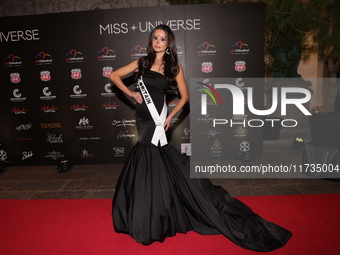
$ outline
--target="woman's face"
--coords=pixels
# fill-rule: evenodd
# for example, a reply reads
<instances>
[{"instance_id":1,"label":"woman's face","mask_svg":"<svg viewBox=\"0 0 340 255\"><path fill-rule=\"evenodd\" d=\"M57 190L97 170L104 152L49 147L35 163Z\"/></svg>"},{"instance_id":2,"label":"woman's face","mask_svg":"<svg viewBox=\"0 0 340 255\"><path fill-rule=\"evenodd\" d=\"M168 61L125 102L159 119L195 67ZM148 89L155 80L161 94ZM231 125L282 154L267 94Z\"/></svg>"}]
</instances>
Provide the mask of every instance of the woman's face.
<instances>
[{"instance_id":1,"label":"woman's face","mask_svg":"<svg viewBox=\"0 0 340 255\"><path fill-rule=\"evenodd\" d=\"M155 52L158 53L164 52L166 50L168 43L167 45L167 40L165 31L160 29L158 29L154 32L152 40L152 46Z\"/></svg>"}]
</instances>

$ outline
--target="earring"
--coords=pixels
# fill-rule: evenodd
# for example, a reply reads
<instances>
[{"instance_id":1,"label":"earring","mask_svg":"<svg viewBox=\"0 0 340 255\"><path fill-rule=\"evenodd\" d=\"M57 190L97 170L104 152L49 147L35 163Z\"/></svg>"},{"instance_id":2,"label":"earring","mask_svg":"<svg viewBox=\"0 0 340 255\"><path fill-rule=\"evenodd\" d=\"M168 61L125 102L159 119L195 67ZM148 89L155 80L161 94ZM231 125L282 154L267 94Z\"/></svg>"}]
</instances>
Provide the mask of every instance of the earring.
<instances>
[{"instance_id":1,"label":"earring","mask_svg":"<svg viewBox=\"0 0 340 255\"><path fill-rule=\"evenodd\" d=\"M169 48L166 49L166 54L170 54Z\"/></svg>"}]
</instances>

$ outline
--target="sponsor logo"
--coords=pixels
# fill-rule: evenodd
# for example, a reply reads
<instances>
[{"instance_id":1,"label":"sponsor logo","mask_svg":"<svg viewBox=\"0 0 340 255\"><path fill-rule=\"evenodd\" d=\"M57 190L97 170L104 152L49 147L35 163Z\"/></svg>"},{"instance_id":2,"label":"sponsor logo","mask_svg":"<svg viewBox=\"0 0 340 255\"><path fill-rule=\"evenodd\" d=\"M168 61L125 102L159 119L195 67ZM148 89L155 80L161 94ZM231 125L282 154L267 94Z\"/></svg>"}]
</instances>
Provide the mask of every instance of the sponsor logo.
<instances>
[{"instance_id":1,"label":"sponsor logo","mask_svg":"<svg viewBox=\"0 0 340 255\"><path fill-rule=\"evenodd\" d=\"M213 129L211 129L207 132L202 132L203 135L207 135L207 138L212 138L210 137L214 138L219 134L221 134L221 132L219 132Z\"/></svg>"},{"instance_id":2,"label":"sponsor logo","mask_svg":"<svg viewBox=\"0 0 340 255\"><path fill-rule=\"evenodd\" d=\"M120 131L117 136L117 140L122 140L120 139L129 140L127 139L131 138L135 137L135 134L129 134L128 130L124 131Z\"/></svg>"},{"instance_id":3,"label":"sponsor logo","mask_svg":"<svg viewBox=\"0 0 340 255\"><path fill-rule=\"evenodd\" d=\"M7 154L5 150L0 150L0 161L5 161L7 158Z\"/></svg>"},{"instance_id":4,"label":"sponsor logo","mask_svg":"<svg viewBox=\"0 0 340 255\"><path fill-rule=\"evenodd\" d=\"M205 93L201 95L201 106L203 106L207 107L207 105L211 105L211 101L210 104L207 99L207 95L209 95L210 98L215 106L217 106L217 100L221 106L223 103L221 97L217 91L210 85L206 83L203 83L199 82L197 83L202 85L202 87L197 87L199 90ZM204 109L201 110L207 112L206 108ZM204 80L207 82L209 82L209 80Z\"/></svg>"},{"instance_id":5,"label":"sponsor logo","mask_svg":"<svg viewBox=\"0 0 340 255\"><path fill-rule=\"evenodd\" d=\"M198 123L199 122L208 123L212 122L215 118L216 117L210 117L210 115L208 114L205 115L197 118Z\"/></svg>"},{"instance_id":6,"label":"sponsor logo","mask_svg":"<svg viewBox=\"0 0 340 255\"><path fill-rule=\"evenodd\" d=\"M245 54L249 54L250 50L249 45L245 43L242 42L242 41L238 41L231 46L232 50L231 48L231 53L232 55Z\"/></svg>"},{"instance_id":7,"label":"sponsor logo","mask_svg":"<svg viewBox=\"0 0 340 255\"><path fill-rule=\"evenodd\" d=\"M104 61L111 60L115 60L116 56L115 51L111 49L107 48L109 47L105 47L103 48L97 52L98 56L97 57L98 61Z\"/></svg>"},{"instance_id":8,"label":"sponsor logo","mask_svg":"<svg viewBox=\"0 0 340 255\"><path fill-rule=\"evenodd\" d=\"M45 96L40 96L40 99L43 100L53 100L57 97L55 95L54 97L50 91L49 92L49 87L45 87L42 92L43 92L43 95Z\"/></svg>"},{"instance_id":9,"label":"sponsor logo","mask_svg":"<svg viewBox=\"0 0 340 255\"><path fill-rule=\"evenodd\" d=\"M71 105L70 109L74 111L86 111L86 109L90 108L84 104L80 105L78 104L74 104L72 105Z\"/></svg>"},{"instance_id":10,"label":"sponsor logo","mask_svg":"<svg viewBox=\"0 0 340 255\"><path fill-rule=\"evenodd\" d=\"M142 57L147 56L146 49L147 48L144 48L140 45L138 45L136 46L130 50L130 55L131 59L136 59Z\"/></svg>"},{"instance_id":11,"label":"sponsor logo","mask_svg":"<svg viewBox=\"0 0 340 255\"><path fill-rule=\"evenodd\" d=\"M247 132L247 129L244 127L239 126L232 132L234 133L234 137L242 137L246 136Z\"/></svg>"},{"instance_id":12,"label":"sponsor logo","mask_svg":"<svg viewBox=\"0 0 340 255\"><path fill-rule=\"evenodd\" d=\"M189 138L190 136L190 129L188 128L184 128L183 131L184 137L182 137L182 139L185 138Z\"/></svg>"},{"instance_id":13,"label":"sponsor logo","mask_svg":"<svg viewBox=\"0 0 340 255\"><path fill-rule=\"evenodd\" d=\"M114 156L116 157L120 157L124 156L124 147L113 147L113 151L115 152Z\"/></svg>"},{"instance_id":14,"label":"sponsor logo","mask_svg":"<svg viewBox=\"0 0 340 255\"><path fill-rule=\"evenodd\" d=\"M100 94L102 95L100 96L107 97L111 97L115 96L115 93L112 92L112 84L108 83L106 84L105 84L104 88L105 92Z\"/></svg>"},{"instance_id":15,"label":"sponsor logo","mask_svg":"<svg viewBox=\"0 0 340 255\"><path fill-rule=\"evenodd\" d=\"M246 141L242 141L240 144L240 151L242 152L246 152L250 150L250 143Z\"/></svg>"},{"instance_id":16,"label":"sponsor logo","mask_svg":"<svg viewBox=\"0 0 340 255\"><path fill-rule=\"evenodd\" d=\"M213 71L212 62L203 62L202 65L201 71L205 73L209 73Z\"/></svg>"},{"instance_id":17,"label":"sponsor logo","mask_svg":"<svg viewBox=\"0 0 340 255\"><path fill-rule=\"evenodd\" d=\"M15 102L21 102L26 100L26 97L20 97L22 96L20 92L19 93L19 89L15 89L14 88L13 93L14 98L10 98L10 101Z\"/></svg>"},{"instance_id":18,"label":"sponsor logo","mask_svg":"<svg viewBox=\"0 0 340 255\"><path fill-rule=\"evenodd\" d=\"M197 47L198 51L197 52L198 56L215 55L216 53L216 46L213 45L208 42L205 42L203 43Z\"/></svg>"},{"instance_id":19,"label":"sponsor logo","mask_svg":"<svg viewBox=\"0 0 340 255\"><path fill-rule=\"evenodd\" d=\"M75 50L77 49L73 49L71 50L67 53L66 53L65 57L66 55L66 62L69 63L76 63L83 62L84 60L83 53L79 51Z\"/></svg>"},{"instance_id":20,"label":"sponsor logo","mask_svg":"<svg viewBox=\"0 0 340 255\"><path fill-rule=\"evenodd\" d=\"M61 128L61 123L40 123L40 127L43 129L52 129Z\"/></svg>"},{"instance_id":21,"label":"sponsor logo","mask_svg":"<svg viewBox=\"0 0 340 255\"><path fill-rule=\"evenodd\" d=\"M124 119L122 120L113 120L112 122L112 126L120 127L123 126L123 127L130 126L135 126L135 122L137 122L133 119L129 120Z\"/></svg>"},{"instance_id":22,"label":"sponsor logo","mask_svg":"<svg viewBox=\"0 0 340 255\"><path fill-rule=\"evenodd\" d=\"M235 64L235 71L240 72L242 72L246 70L246 62L244 61L236 61Z\"/></svg>"},{"instance_id":23,"label":"sponsor logo","mask_svg":"<svg viewBox=\"0 0 340 255\"><path fill-rule=\"evenodd\" d=\"M175 107L178 103L179 99L177 98L173 100L167 102L168 107Z\"/></svg>"},{"instance_id":24,"label":"sponsor logo","mask_svg":"<svg viewBox=\"0 0 340 255\"><path fill-rule=\"evenodd\" d=\"M78 139L81 141L96 140L100 140L100 137L82 137Z\"/></svg>"},{"instance_id":25,"label":"sponsor logo","mask_svg":"<svg viewBox=\"0 0 340 255\"><path fill-rule=\"evenodd\" d=\"M50 71L41 71L40 74L40 78L41 80L46 82L51 80L51 78Z\"/></svg>"},{"instance_id":26,"label":"sponsor logo","mask_svg":"<svg viewBox=\"0 0 340 255\"><path fill-rule=\"evenodd\" d=\"M94 126L90 125L90 122L88 118L84 117L80 119L78 123L79 125L75 127L78 130L89 130L94 128L92 127Z\"/></svg>"},{"instance_id":27,"label":"sponsor logo","mask_svg":"<svg viewBox=\"0 0 340 255\"><path fill-rule=\"evenodd\" d=\"M25 160L29 158L33 157L33 151L25 151L23 152L22 153L22 160Z\"/></svg>"},{"instance_id":28,"label":"sponsor logo","mask_svg":"<svg viewBox=\"0 0 340 255\"><path fill-rule=\"evenodd\" d=\"M27 123L29 124L24 124L20 125L15 128L17 131L21 131L24 130L24 131L28 130L33 127L32 123Z\"/></svg>"},{"instance_id":29,"label":"sponsor logo","mask_svg":"<svg viewBox=\"0 0 340 255\"><path fill-rule=\"evenodd\" d=\"M246 90L246 87L244 87L244 83L242 78L238 78L237 80L236 78L235 85L241 89L242 90Z\"/></svg>"},{"instance_id":30,"label":"sponsor logo","mask_svg":"<svg viewBox=\"0 0 340 255\"><path fill-rule=\"evenodd\" d=\"M80 86L79 85L75 85L73 88L73 90L74 94L72 95L70 95L70 97L76 99L83 98L87 96L87 94L83 94L81 88L80 90Z\"/></svg>"},{"instance_id":31,"label":"sponsor logo","mask_svg":"<svg viewBox=\"0 0 340 255\"><path fill-rule=\"evenodd\" d=\"M77 80L82 78L81 69L77 68L79 69L71 69L71 77L72 79L76 79Z\"/></svg>"},{"instance_id":32,"label":"sponsor logo","mask_svg":"<svg viewBox=\"0 0 340 255\"><path fill-rule=\"evenodd\" d=\"M20 108L21 107L14 107L16 108L12 108L11 111L12 113L17 114L26 114L26 112L30 111L24 107Z\"/></svg>"},{"instance_id":33,"label":"sponsor logo","mask_svg":"<svg viewBox=\"0 0 340 255\"><path fill-rule=\"evenodd\" d=\"M103 76L108 78L111 74L113 72L113 68L111 67L103 67L103 73L102 71Z\"/></svg>"},{"instance_id":34,"label":"sponsor logo","mask_svg":"<svg viewBox=\"0 0 340 255\"><path fill-rule=\"evenodd\" d=\"M47 152L47 155L45 155L45 158L50 158L54 160L57 160L59 158L64 158L64 156L61 152L57 151L50 151L52 152Z\"/></svg>"},{"instance_id":35,"label":"sponsor logo","mask_svg":"<svg viewBox=\"0 0 340 255\"><path fill-rule=\"evenodd\" d=\"M179 118L177 117L173 117L171 121L171 123L175 123L179 121Z\"/></svg>"},{"instance_id":36,"label":"sponsor logo","mask_svg":"<svg viewBox=\"0 0 340 255\"><path fill-rule=\"evenodd\" d=\"M177 52L177 56L179 57L183 56L183 51L182 47L181 47L177 45L176 48Z\"/></svg>"},{"instance_id":37,"label":"sponsor logo","mask_svg":"<svg viewBox=\"0 0 340 255\"><path fill-rule=\"evenodd\" d=\"M51 55L44 52L41 52L35 56L35 64L38 65L43 65L52 64L53 60L52 61L52 57Z\"/></svg>"},{"instance_id":38,"label":"sponsor logo","mask_svg":"<svg viewBox=\"0 0 340 255\"><path fill-rule=\"evenodd\" d=\"M181 152L182 154L186 154L187 156L191 156L192 154L191 143L181 143Z\"/></svg>"},{"instance_id":39,"label":"sponsor logo","mask_svg":"<svg viewBox=\"0 0 340 255\"><path fill-rule=\"evenodd\" d=\"M46 142L54 144L61 143L63 143L62 136L62 134L58 134L60 135L48 133L46 135L47 137Z\"/></svg>"},{"instance_id":40,"label":"sponsor logo","mask_svg":"<svg viewBox=\"0 0 340 255\"><path fill-rule=\"evenodd\" d=\"M82 150L80 157L83 158L92 158L93 156L93 154L91 154L87 151L89 150L83 149L85 150Z\"/></svg>"},{"instance_id":41,"label":"sponsor logo","mask_svg":"<svg viewBox=\"0 0 340 255\"><path fill-rule=\"evenodd\" d=\"M10 80L11 82L16 84L20 82L21 81L20 74L18 73L11 73L10 76Z\"/></svg>"},{"instance_id":42,"label":"sponsor logo","mask_svg":"<svg viewBox=\"0 0 340 255\"><path fill-rule=\"evenodd\" d=\"M220 141L216 139L213 143L214 144L210 147L212 154L213 157L219 157L221 155L222 149Z\"/></svg>"},{"instance_id":43,"label":"sponsor logo","mask_svg":"<svg viewBox=\"0 0 340 255\"><path fill-rule=\"evenodd\" d=\"M25 137L20 137L22 138L16 138L16 141L21 142L30 141L33 139Z\"/></svg>"},{"instance_id":44,"label":"sponsor logo","mask_svg":"<svg viewBox=\"0 0 340 255\"><path fill-rule=\"evenodd\" d=\"M112 104L108 102L109 103L103 103L101 107L105 109L106 110L114 110L118 109L119 106L120 108L120 105L119 105L115 102Z\"/></svg>"},{"instance_id":45,"label":"sponsor logo","mask_svg":"<svg viewBox=\"0 0 340 255\"><path fill-rule=\"evenodd\" d=\"M22 64L21 58L20 57L15 55L16 54L10 54L3 60L5 61L4 65L7 67L20 67ZM0 34L1 36L1 32Z\"/></svg>"},{"instance_id":46,"label":"sponsor logo","mask_svg":"<svg viewBox=\"0 0 340 255\"><path fill-rule=\"evenodd\" d=\"M55 113L58 108L57 108L53 105L52 107L46 106L41 107L41 108L40 110L45 113Z\"/></svg>"}]
</instances>

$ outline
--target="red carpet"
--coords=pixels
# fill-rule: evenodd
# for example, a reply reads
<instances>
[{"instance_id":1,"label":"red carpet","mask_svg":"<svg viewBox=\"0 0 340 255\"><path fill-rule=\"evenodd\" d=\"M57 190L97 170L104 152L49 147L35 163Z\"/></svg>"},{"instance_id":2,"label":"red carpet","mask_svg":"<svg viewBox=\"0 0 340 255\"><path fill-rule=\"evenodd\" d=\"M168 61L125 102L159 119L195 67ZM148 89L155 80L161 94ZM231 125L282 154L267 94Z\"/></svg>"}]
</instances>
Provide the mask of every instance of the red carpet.
<instances>
[{"instance_id":1,"label":"red carpet","mask_svg":"<svg viewBox=\"0 0 340 255\"><path fill-rule=\"evenodd\" d=\"M113 231L111 219L111 200L91 199L93 200L0 200L0 254L9 255L46 255L70 255L93 255L97 254L104 255L108 254L121 255L151 255L158 254L171 255L212 254L216 255L225 254L232 255L255 254L259 253L242 249L221 235L202 236L193 232L186 234L178 234L174 237L168 238L162 243L155 243L149 246L144 246L137 243L126 234L117 234ZM339 254L340 226L340 194L319 194L317 195L267 196L251 197L238 197L245 203L267 220L272 221L292 231L293 236L286 246L268 254L301 255Z\"/></svg>"}]
</instances>

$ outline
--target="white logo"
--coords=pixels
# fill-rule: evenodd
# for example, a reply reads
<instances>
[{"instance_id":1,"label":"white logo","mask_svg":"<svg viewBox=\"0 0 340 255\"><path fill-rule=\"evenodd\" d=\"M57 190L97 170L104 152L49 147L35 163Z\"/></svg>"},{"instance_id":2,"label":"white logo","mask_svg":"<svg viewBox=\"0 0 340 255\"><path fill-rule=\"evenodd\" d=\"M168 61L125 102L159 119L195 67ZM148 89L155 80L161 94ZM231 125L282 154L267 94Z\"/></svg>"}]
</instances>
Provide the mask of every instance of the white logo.
<instances>
[{"instance_id":1,"label":"white logo","mask_svg":"<svg viewBox=\"0 0 340 255\"><path fill-rule=\"evenodd\" d=\"M21 97L21 93L19 93L19 89L15 89L13 92L14 97L17 97L15 98Z\"/></svg>"},{"instance_id":2,"label":"white logo","mask_svg":"<svg viewBox=\"0 0 340 255\"><path fill-rule=\"evenodd\" d=\"M113 151L115 151L115 155L113 156L117 157L121 157L124 156L124 147L113 147Z\"/></svg>"},{"instance_id":3,"label":"white logo","mask_svg":"<svg viewBox=\"0 0 340 255\"><path fill-rule=\"evenodd\" d=\"M102 96L105 97L112 97L116 95L112 92L112 85L109 83L107 83L104 87L105 93L101 93Z\"/></svg>"},{"instance_id":4,"label":"white logo","mask_svg":"<svg viewBox=\"0 0 340 255\"><path fill-rule=\"evenodd\" d=\"M26 151L22 152L23 157L22 155L22 160L25 160L31 157L33 157L33 152L31 151Z\"/></svg>"},{"instance_id":5,"label":"white logo","mask_svg":"<svg viewBox=\"0 0 340 255\"><path fill-rule=\"evenodd\" d=\"M242 141L240 144L240 151L245 152L250 150L250 144L246 141Z\"/></svg>"},{"instance_id":6,"label":"white logo","mask_svg":"<svg viewBox=\"0 0 340 255\"><path fill-rule=\"evenodd\" d=\"M46 142L53 143L63 143L62 136L62 135L61 133L58 137L56 134L52 134L48 133L45 135L47 135L47 139Z\"/></svg>"},{"instance_id":7,"label":"white logo","mask_svg":"<svg viewBox=\"0 0 340 255\"><path fill-rule=\"evenodd\" d=\"M112 121L112 125L117 127L122 126L126 127L127 126L134 126L135 120L133 119L129 120L123 119L124 120L119 121L121 120L114 120Z\"/></svg>"},{"instance_id":8,"label":"white logo","mask_svg":"<svg viewBox=\"0 0 340 255\"><path fill-rule=\"evenodd\" d=\"M51 151L53 152L48 152L48 154L44 157L47 158L52 158L54 160L58 160L56 159L61 158L65 156L60 153L62 152Z\"/></svg>"},{"instance_id":9,"label":"white logo","mask_svg":"<svg viewBox=\"0 0 340 255\"><path fill-rule=\"evenodd\" d=\"M19 91L19 89L15 89L14 88L13 93L14 98L9 99L13 102L21 102L26 100L26 98L25 97L21 97L22 95Z\"/></svg>"},{"instance_id":10,"label":"white logo","mask_svg":"<svg viewBox=\"0 0 340 255\"><path fill-rule=\"evenodd\" d=\"M6 151L2 150L0 150L0 161L5 161L7 159L7 155Z\"/></svg>"},{"instance_id":11,"label":"white logo","mask_svg":"<svg viewBox=\"0 0 340 255\"><path fill-rule=\"evenodd\" d=\"M242 78L240 78L236 79L236 83L235 81L236 86L241 87L245 86L244 85L244 81L243 83Z\"/></svg>"},{"instance_id":12,"label":"white logo","mask_svg":"<svg viewBox=\"0 0 340 255\"><path fill-rule=\"evenodd\" d=\"M79 85L75 85L73 88L74 95L70 95L71 98L83 98L87 96L87 94L82 94L82 90L81 90Z\"/></svg>"},{"instance_id":13,"label":"white logo","mask_svg":"<svg viewBox=\"0 0 340 255\"><path fill-rule=\"evenodd\" d=\"M83 118L79 120L79 125L85 126L89 125L89 119L88 119L84 117Z\"/></svg>"},{"instance_id":14,"label":"white logo","mask_svg":"<svg viewBox=\"0 0 340 255\"><path fill-rule=\"evenodd\" d=\"M16 131L26 130L30 129L32 127L32 123L28 123L30 124L24 124L20 125L14 129L18 130Z\"/></svg>"},{"instance_id":15,"label":"white logo","mask_svg":"<svg viewBox=\"0 0 340 255\"><path fill-rule=\"evenodd\" d=\"M75 86L74 86L73 90L76 95L77 93L77 95L81 94L82 90L78 88L81 86L77 85Z\"/></svg>"},{"instance_id":16,"label":"white logo","mask_svg":"<svg viewBox=\"0 0 340 255\"><path fill-rule=\"evenodd\" d=\"M40 99L43 100L53 100L57 97L55 96L51 96L52 92L50 90L49 92L49 87L44 87L43 90L43 95L45 96L41 96Z\"/></svg>"},{"instance_id":17,"label":"white logo","mask_svg":"<svg viewBox=\"0 0 340 255\"><path fill-rule=\"evenodd\" d=\"M120 131L117 136L117 140L123 139L126 140L129 138L135 137L135 134L129 134L127 130L125 131Z\"/></svg>"},{"instance_id":18,"label":"white logo","mask_svg":"<svg viewBox=\"0 0 340 255\"><path fill-rule=\"evenodd\" d=\"M94 127L90 125L90 122L88 118L84 117L80 119L78 124L80 125L76 126L76 129L81 130L88 130L93 128Z\"/></svg>"},{"instance_id":19,"label":"white logo","mask_svg":"<svg viewBox=\"0 0 340 255\"><path fill-rule=\"evenodd\" d=\"M184 127L183 132L186 138L187 137L190 135L190 129L189 128L185 128Z\"/></svg>"}]
</instances>

